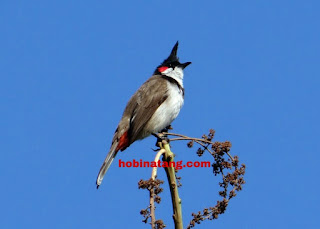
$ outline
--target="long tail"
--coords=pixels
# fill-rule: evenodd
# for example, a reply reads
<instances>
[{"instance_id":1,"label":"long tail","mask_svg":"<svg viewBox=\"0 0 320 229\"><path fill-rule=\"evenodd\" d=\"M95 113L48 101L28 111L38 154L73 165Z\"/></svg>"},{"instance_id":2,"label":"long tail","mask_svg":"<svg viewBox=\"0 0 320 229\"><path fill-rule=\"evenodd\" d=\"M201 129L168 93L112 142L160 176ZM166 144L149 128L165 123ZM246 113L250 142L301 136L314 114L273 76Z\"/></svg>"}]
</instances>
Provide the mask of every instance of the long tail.
<instances>
[{"instance_id":1,"label":"long tail","mask_svg":"<svg viewBox=\"0 0 320 229\"><path fill-rule=\"evenodd\" d=\"M118 143L114 143L110 149L110 150L107 155L101 167L96 181L97 189L98 189L104 177L104 176L109 168L117 153L119 149L117 149Z\"/></svg>"}]
</instances>

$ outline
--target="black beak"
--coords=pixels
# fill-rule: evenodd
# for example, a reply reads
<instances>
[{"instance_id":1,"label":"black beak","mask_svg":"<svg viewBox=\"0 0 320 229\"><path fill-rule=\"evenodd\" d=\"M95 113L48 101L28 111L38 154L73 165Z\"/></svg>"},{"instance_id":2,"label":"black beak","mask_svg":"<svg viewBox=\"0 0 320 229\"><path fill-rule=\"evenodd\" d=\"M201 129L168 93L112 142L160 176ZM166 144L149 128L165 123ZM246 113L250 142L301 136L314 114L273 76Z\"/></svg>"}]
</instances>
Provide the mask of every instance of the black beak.
<instances>
[{"instance_id":1,"label":"black beak","mask_svg":"<svg viewBox=\"0 0 320 229\"><path fill-rule=\"evenodd\" d=\"M183 70L185 68L193 62L187 62L185 63L179 64L179 65Z\"/></svg>"}]
</instances>

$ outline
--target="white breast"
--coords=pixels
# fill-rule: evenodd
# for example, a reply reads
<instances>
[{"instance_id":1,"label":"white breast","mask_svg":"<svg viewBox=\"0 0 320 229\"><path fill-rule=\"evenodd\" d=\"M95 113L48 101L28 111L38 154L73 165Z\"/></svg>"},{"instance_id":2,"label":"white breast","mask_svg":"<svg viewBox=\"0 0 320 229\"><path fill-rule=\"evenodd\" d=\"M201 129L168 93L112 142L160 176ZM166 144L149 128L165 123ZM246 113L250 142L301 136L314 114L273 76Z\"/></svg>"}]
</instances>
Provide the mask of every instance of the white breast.
<instances>
[{"instance_id":1,"label":"white breast","mask_svg":"<svg viewBox=\"0 0 320 229\"><path fill-rule=\"evenodd\" d=\"M168 80L167 84L168 90L168 97L159 107L151 118L146 127L146 131L147 130L153 133L156 133L162 130L166 127L171 124L171 123L178 115L184 102L183 93L183 92L176 84L170 83Z\"/></svg>"}]
</instances>

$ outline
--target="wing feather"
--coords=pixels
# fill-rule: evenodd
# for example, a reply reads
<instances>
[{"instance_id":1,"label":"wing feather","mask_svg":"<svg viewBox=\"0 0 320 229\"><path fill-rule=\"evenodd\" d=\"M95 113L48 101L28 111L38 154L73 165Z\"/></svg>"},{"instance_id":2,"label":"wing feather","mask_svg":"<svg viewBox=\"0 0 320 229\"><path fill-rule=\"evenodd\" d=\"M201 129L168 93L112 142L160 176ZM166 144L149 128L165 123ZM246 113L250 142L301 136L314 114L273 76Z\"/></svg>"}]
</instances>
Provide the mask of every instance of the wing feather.
<instances>
[{"instance_id":1,"label":"wing feather","mask_svg":"<svg viewBox=\"0 0 320 229\"><path fill-rule=\"evenodd\" d=\"M138 139L142 138L142 131L155 112L158 108L168 97L167 84L167 80L156 74L143 84L135 94L130 100L128 104L134 105L134 109L132 109L130 124L129 132L130 138L130 143L131 143Z\"/></svg>"}]
</instances>

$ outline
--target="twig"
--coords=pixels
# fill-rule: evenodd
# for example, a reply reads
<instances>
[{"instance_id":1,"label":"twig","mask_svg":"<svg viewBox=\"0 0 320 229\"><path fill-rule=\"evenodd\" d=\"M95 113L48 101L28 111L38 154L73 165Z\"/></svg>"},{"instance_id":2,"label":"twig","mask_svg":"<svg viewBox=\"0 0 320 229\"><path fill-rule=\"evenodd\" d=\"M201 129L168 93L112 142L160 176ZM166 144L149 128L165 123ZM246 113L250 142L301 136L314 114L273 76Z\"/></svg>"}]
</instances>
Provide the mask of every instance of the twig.
<instances>
[{"instance_id":1,"label":"twig","mask_svg":"<svg viewBox=\"0 0 320 229\"><path fill-rule=\"evenodd\" d=\"M213 154L213 153L210 149L206 148L209 146L206 146L199 141L193 138L185 137L187 138L173 138L169 140L171 141L186 140L193 140L200 145L210 152L210 154L214 155Z\"/></svg>"},{"instance_id":2,"label":"twig","mask_svg":"<svg viewBox=\"0 0 320 229\"><path fill-rule=\"evenodd\" d=\"M151 227L153 229L157 228L156 227L155 220L156 222L155 211L155 206L154 199L155 191L153 187L150 191L150 209ZM160 156L166 152L166 150L165 149L161 149L156 155L154 160L156 163L160 160ZM153 167L151 175L152 180L156 180L155 179L157 176L157 167Z\"/></svg>"},{"instance_id":3,"label":"twig","mask_svg":"<svg viewBox=\"0 0 320 229\"><path fill-rule=\"evenodd\" d=\"M212 151L210 151L207 147L200 143L201 142L202 142L212 145L213 143L213 142L203 139L198 138L194 138L179 134L172 133L168 133L166 132L161 134L164 134L162 135L173 136L177 136L181 138L174 138L170 139L170 141L185 140L192 140L201 145L212 154L213 154ZM226 153L233 162L234 160L230 153L228 152L226 152Z\"/></svg>"}]
</instances>

